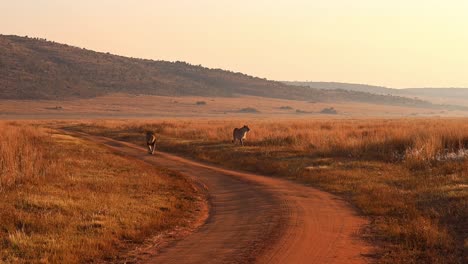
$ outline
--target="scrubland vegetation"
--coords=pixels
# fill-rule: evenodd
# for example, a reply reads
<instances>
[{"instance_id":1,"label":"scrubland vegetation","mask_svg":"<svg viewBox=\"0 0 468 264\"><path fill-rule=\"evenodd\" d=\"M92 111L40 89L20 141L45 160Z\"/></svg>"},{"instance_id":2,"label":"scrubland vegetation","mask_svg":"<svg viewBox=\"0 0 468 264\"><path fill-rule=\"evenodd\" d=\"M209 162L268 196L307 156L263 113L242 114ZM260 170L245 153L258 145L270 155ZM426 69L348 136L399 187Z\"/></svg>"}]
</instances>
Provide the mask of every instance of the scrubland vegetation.
<instances>
[{"instance_id":1,"label":"scrubland vegetation","mask_svg":"<svg viewBox=\"0 0 468 264\"><path fill-rule=\"evenodd\" d=\"M331 108L325 108L320 111L320 113L327 114L337 114L336 108L335 110L333 107L329 107Z\"/></svg>"},{"instance_id":2,"label":"scrubland vegetation","mask_svg":"<svg viewBox=\"0 0 468 264\"><path fill-rule=\"evenodd\" d=\"M376 258L379 263L466 263L468 246L468 119L409 119L387 120L362 119L358 120L239 120L201 120L148 121L119 121L77 123L69 128L142 144L142 131L153 130L159 134L157 148L230 168L245 170L303 182L340 195L350 201L363 214L371 218L370 229L364 231L370 242L381 246ZM244 147L231 145L232 128L247 124L251 129Z\"/></svg>"},{"instance_id":3,"label":"scrubland vegetation","mask_svg":"<svg viewBox=\"0 0 468 264\"><path fill-rule=\"evenodd\" d=\"M84 263L108 261L123 262L136 256L130 252L136 247L155 235L179 227L189 226L197 211L199 197L190 183L184 178L172 172L159 169L145 163L115 155L105 148L54 131L23 123L3 122L0 126L1 131L0 136L0 263Z\"/></svg>"},{"instance_id":4,"label":"scrubland vegetation","mask_svg":"<svg viewBox=\"0 0 468 264\"><path fill-rule=\"evenodd\" d=\"M247 108L243 108L238 111L240 113L258 113L261 111L259 111L255 108L249 107L245 107Z\"/></svg>"}]
</instances>

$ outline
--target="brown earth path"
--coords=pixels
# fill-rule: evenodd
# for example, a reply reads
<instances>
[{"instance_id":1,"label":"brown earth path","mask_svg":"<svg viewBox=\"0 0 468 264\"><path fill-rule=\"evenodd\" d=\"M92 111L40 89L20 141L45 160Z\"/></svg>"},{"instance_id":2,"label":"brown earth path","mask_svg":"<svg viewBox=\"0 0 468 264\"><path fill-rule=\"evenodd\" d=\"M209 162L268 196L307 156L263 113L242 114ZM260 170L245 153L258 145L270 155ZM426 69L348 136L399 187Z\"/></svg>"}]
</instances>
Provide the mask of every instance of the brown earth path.
<instances>
[{"instance_id":1,"label":"brown earth path","mask_svg":"<svg viewBox=\"0 0 468 264\"><path fill-rule=\"evenodd\" d=\"M374 249L363 241L360 232L367 223L366 219L359 216L346 202L331 194L286 180L228 170L204 164L166 153L157 152L151 157L144 148L128 143L107 138L75 132L71 134L106 145L121 154L140 159L152 164L179 172L206 186L209 194L210 211L209 216L205 223L193 233L160 249L144 263L320 263L367 263L371 261L368 257Z\"/></svg>"}]
</instances>

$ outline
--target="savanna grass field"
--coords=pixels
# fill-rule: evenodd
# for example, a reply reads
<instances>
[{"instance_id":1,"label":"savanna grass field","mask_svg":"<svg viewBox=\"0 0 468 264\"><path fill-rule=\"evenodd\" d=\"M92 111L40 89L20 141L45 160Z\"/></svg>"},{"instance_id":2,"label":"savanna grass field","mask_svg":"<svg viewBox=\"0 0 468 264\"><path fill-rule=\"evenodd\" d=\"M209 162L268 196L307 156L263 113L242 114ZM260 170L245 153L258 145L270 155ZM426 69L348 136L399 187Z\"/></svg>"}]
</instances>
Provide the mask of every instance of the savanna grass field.
<instances>
[{"instance_id":1,"label":"savanna grass field","mask_svg":"<svg viewBox=\"0 0 468 264\"><path fill-rule=\"evenodd\" d=\"M164 119L153 121L146 120L57 122L47 125L73 131L78 131L112 138L144 146L143 136L145 131L154 131L158 134L157 149L232 169L253 172L275 177L282 177L337 194L347 200L363 215L371 219L371 225L363 231L370 243L377 244L379 249L374 258L377 263L466 263L468 255L468 119L411 118L388 119L276 119L234 118L229 120L215 119ZM247 124L250 128L244 148L232 143L232 129Z\"/></svg>"},{"instance_id":2,"label":"savanna grass field","mask_svg":"<svg viewBox=\"0 0 468 264\"><path fill-rule=\"evenodd\" d=\"M0 125L0 203L0 263L127 263L135 260L148 243L154 245L168 231L173 236L178 232L191 227L194 220L200 212L201 197L189 180L174 172L152 166L146 163L114 154L104 147L46 128L39 122L18 122L2 121Z\"/></svg>"},{"instance_id":3,"label":"savanna grass field","mask_svg":"<svg viewBox=\"0 0 468 264\"><path fill-rule=\"evenodd\" d=\"M83 132L133 143L145 147L144 133L151 130L157 134L157 150L172 153L227 168L284 178L334 193L346 199L363 215L371 220L370 225L362 231L369 243L377 245L378 249L372 259L377 263L464 263L468 256L468 119L296 119L265 119L236 117L228 120L199 118L195 119L52 121L1 121L0 148L0 225L0 263L58 263L123 262L135 259L139 248L159 234L182 228L189 228L200 213L202 196L187 179L176 173L116 154L104 147L69 135L65 132ZM232 143L232 129L247 124L250 128L244 147Z\"/></svg>"}]
</instances>

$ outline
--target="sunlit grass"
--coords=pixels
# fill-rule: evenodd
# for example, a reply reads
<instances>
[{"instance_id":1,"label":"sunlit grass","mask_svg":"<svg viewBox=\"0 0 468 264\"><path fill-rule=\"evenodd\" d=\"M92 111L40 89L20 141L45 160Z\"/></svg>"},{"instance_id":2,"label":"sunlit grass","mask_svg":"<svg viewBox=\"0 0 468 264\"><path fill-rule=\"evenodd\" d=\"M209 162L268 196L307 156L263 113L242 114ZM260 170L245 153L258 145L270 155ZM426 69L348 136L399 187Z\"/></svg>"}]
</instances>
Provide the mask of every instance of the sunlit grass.
<instances>
[{"instance_id":1,"label":"sunlit grass","mask_svg":"<svg viewBox=\"0 0 468 264\"><path fill-rule=\"evenodd\" d=\"M142 144L143 131L152 130L159 134L157 149L177 153L225 167L291 179L310 184L343 196L358 208L361 213L371 218L370 235L372 241L382 246L377 260L382 263L462 263L466 253L468 201L468 160L462 155L451 155L468 149L468 119L408 119L386 120L369 119L355 120L265 120L251 119L217 120L196 119L190 120L159 121L155 122L125 121L90 122L78 124L71 128ZM232 129L245 124L251 128L245 147L236 146L231 143Z\"/></svg>"},{"instance_id":2,"label":"sunlit grass","mask_svg":"<svg viewBox=\"0 0 468 264\"><path fill-rule=\"evenodd\" d=\"M86 263L103 261L123 261L128 251L155 235L178 226L187 226L196 213L197 206L193 203L199 198L187 180L174 173L159 169L140 161L125 158L114 154L105 148L86 141L34 126L19 123L13 124L2 123L0 141L1 150L0 181L0 263Z\"/></svg>"}]
</instances>

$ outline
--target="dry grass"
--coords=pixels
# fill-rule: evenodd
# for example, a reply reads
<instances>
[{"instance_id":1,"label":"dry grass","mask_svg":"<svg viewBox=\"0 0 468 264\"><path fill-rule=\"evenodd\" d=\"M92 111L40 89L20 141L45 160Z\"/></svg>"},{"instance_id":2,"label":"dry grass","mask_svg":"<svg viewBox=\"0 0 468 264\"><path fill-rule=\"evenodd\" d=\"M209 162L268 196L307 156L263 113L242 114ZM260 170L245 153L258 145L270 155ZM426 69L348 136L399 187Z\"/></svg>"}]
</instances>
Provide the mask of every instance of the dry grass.
<instances>
[{"instance_id":1,"label":"dry grass","mask_svg":"<svg viewBox=\"0 0 468 264\"><path fill-rule=\"evenodd\" d=\"M51 151L47 143L50 141L50 137L42 131L38 131L32 127L26 126L15 125L15 123L0 123L0 129L3 133L0 133L0 191L1 191L13 186L17 186L46 176L46 175L55 173L55 164L49 159L48 155Z\"/></svg>"},{"instance_id":2,"label":"dry grass","mask_svg":"<svg viewBox=\"0 0 468 264\"><path fill-rule=\"evenodd\" d=\"M468 119L408 119L386 120L363 119L357 120L242 120L238 119L229 121L198 119L149 122L128 121L90 122L68 127L141 144L142 131L153 130L159 134L158 149L177 153L230 168L239 169L301 181L344 196L363 213L372 218L371 231L372 242L381 244L381 250L377 257L379 263L466 263L468 238L468 162L465 151L468 147ZM245 147L231 145L232 128L248 124L251 129Z\"/></svg>"},{"instance_id":3,"label":"dry grass","mask_svg":"<svg viewBox=\"0 0 468 264\"><path fill-rule=\"evenodd\" d=\"M145 163L125 158L114 154L100 146L52 131L21 123L1 123L0 148L0 263L84 263L108 261L123 262L129 251L149 238L166 230L189 225L197 211L196 202L199 198L188 181L174 173L155 168Z\"/></svg>"},{"instance_id":4,"label":"dry grass","mask_svg":"<svg viewBox=\"0 0 468 264\"><path fill-rule=\"evenodd\" d=\"M66 100L0 100L0 118L52 118L58 119L63 118L69 119L74 118L78 119L84 116L92 118L128 118L135 117L139 118L184 117L190 116L197 117L201 116L225 118L252 116L252 113L238 113L243 108L254 108L258 110L254 117L292 117L301 118L308 117L323 118L324 115L319 113L322 109L333 107L338 111L338 116L430 116L466 116L468 112L439 110L399 106L380 105L376 104L334 101L333 103L300 101L246 96L225 98L221 97L197 97L193 96L177 97L118 94L114 94L88 99ZM205 101L207 105L197 106L197 102ZM299 113L295 110L299 110L305 113Z\"/></svg>"}]
</instances>

